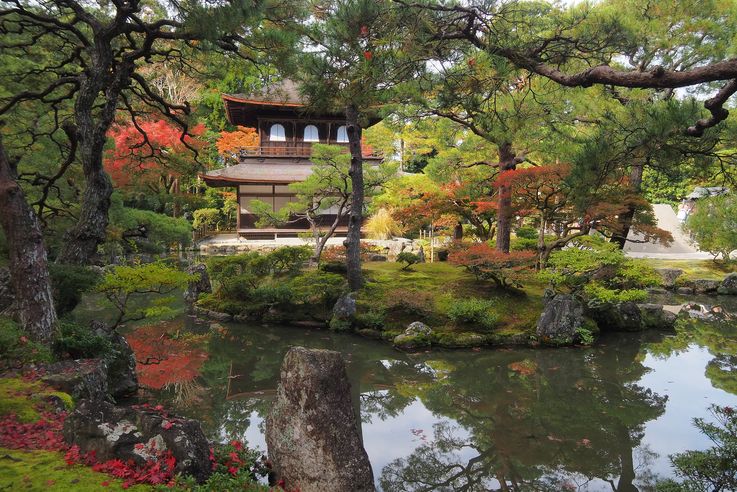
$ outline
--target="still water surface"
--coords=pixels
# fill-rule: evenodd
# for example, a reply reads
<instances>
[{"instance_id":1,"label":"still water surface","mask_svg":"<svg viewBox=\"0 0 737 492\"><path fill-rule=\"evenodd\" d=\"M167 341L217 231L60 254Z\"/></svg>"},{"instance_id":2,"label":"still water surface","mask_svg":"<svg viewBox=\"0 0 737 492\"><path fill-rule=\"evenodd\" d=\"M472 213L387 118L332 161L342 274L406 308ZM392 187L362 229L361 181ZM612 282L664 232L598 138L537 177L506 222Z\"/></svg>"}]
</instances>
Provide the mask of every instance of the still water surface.
<instances>
[{"instance_id":1,"label":"still water surface","mask_svg":"<svg viewBox=\"0 0 737 492\"><path fill-rule=\"evenodd\" d=\"M364 444L371 461L377 485L384 491L503 490L649 490L656 479L674 475L667 456L686 449L705 449L712 443L692 426L693 417L711 418L709 405L737 405L737 332L734 320L716 323L696 323L678 334L651 332L605 336L592 348L433 351L415 354L400 353L385 343L322 330L225 324L225 331L209 343L211 354L196 382L169 388L152 396L169 400L178 412L198 418L210 437L222 440L242 439L264 451L264 420L275 392L282 358L291 345L339 350L347 361L354 402L361 415Z\"/></svg>"}]
</instances>

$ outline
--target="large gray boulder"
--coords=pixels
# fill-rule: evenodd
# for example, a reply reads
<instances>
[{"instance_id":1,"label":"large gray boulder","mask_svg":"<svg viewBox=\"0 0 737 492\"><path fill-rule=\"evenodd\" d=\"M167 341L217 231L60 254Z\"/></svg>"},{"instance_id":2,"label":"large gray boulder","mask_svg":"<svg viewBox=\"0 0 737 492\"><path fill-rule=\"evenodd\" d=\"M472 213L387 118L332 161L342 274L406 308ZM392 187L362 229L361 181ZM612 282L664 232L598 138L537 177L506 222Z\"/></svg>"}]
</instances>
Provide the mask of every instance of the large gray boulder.
<instances>
[{"instance_id":1,"label":"large gray boulder","mask_svg":"<svg viewBox=\"0 0 737 492\"><path fill-rule=\"evenodd\" d=\"M717 293L724 295L737 295L737 273L731 273L726 277L725 277L718 288Z\"/></svg>"},{"instance_id":2,"label":"large gray boulder","mask_svg":"<svg viewBox=\"0 0 737 492\"><path fill-rule=\"evenodd\" d=\"M108 363L101 359L82 359L80 360L66 360L44 366L42 381L56 389L72 396L75 401L80 399L97 400L105 400L109 398L108 381Z\"/></svg>"},{"instance_id":3,"label":"large gray boulder","mask_svg":"<svg viewBox=\"0 0 737 492\"><path fill-rule=\"evenodd\" d=\"M665 310L662 305L646 303L647 304L638 304L643 325L646 329L673 329L678 316L670 311Z\"/></svg>"},{"instance_id":4,"label":"large gray boulder","mask_svg":"<svg viewBox=\"0 0 737 492\"><path fill-rule=\"evenodd\" d=\"M584 308L582 303L571 294L558 294L548 300L542 313L537 323L536 334L541 343L549 345L564 345L571 344L581 341L581 330L587 325L584 315Z\"/></svg>"},{"instance_id":5,"label":"large gray boulder","mask_svg":"<svg viewBox=\"0 0 737 492\"><path fill-rule=\"evenodd\" d=\"M200 483L205 481L211 473L211 463L209 459L209 444L198 421L167 414L165 411L144 407L130 406L117 406L105 401L82 400L77 407L65 420L63 431L64 439L68 444L78 446L83 453L94 451L97 461L104 461L117 458L123 461L131 460L141 464L156 457L169 450L176 459L174 472L192 476Z\"/></svg>"},{"instance_id":6,"label":"large gray boulder","mask_svg":"<svg viewBox=\"0 0 737 492\"><path fill-rule=\"evenodd\" d=\"M93 321L90 325L91 330L97 335L105 338L109 340L113 349L113 354L107 358L107 378L108 390L111 395L116 398L130 396L137 392L138 388L138 381L136 369L136 361L134 353L126 339L113 328L109 328L106 324L98 321Z\"/></svg>"},{"instance_id":7,"label":"large gray boulder","mask_svg":"<svg viewBox=\"0 0 737 492\"><path fill-rule=\"evenodd\" d=\"M696 294L712 293L716 292L720 286L720 281L716 280L704 279L697 279L690 282Z\"/></svg>"},{"instance_id":8,"label":"large gray boulder","mask_svg":"<svg viewBox=\"0 0 737 492\"><path fill-rule=\"evenodd\" d=\"M212 289L210 280L206 265L202 263L200 263L189 266L186 273L199 275L197 279L188 283L188 286L184 293L184 300L189 304L194 304L202 293L211 293Z\"/></svg>"},{"instance_id":9,"label":"large gray boulder","mask_svg":"<svg viewBox=\"0 0 737 492\"><path fill-rule=\"evenodd\" d=\"M277 478L284 481L286 490L298 489L302 492L345 491L374 491L372 468L362 444L359 427L360 421L351 400L351 391L343 359L339 352L293 347L285 356L281 369L281 377L275 401L266 422L266 439L269 457Z\"/></svg>"},{"instance_id":10,"label":"large gray boulder","mask_svg":"<svg viewBox=\"0 0 737 492\"><path fill-rule=\"evenodd\" d=\"M683 274L683 270L679 269L669 268L659 268L655 271L661 276L662 280L661 285L668 289L672 289L675 287L677 279Z\"/></svg>"}]
</instances>

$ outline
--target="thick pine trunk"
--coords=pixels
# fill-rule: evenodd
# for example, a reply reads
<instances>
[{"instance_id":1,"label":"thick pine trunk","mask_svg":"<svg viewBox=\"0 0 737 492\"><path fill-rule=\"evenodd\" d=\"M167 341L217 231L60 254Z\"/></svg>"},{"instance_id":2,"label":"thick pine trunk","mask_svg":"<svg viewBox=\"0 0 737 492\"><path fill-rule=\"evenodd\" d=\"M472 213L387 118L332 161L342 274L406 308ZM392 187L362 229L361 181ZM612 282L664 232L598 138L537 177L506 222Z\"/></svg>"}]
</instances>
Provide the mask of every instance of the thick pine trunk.
<instances>
[{"instance_id":1,"label":"thick pine trunk","mask_svg":"<svg viewBox=\"0 0 737 492\"><path fill-rule=\"evenodd\" d=\"M626 243L627 238L631 228L634 216L637 211L636 207L630 206L619 218L620 230L612 236L611 242L617 243L620 249L623 249ZM630 186L633 191L637 193L641 192L642 186L644 164L641 162L633 164L630 174Z\"/></svg>"},{"instance_id":2,"label":"thick pine trunk","mask_svg":"<svg viewBox=\"0 0 737 492\"><path fill-rule=\"evenodd\" d=\"M106 238L106 230L109 222L108 215L113 188L109 177L100 164L99 168L93 167L89 170L85 169L86 185L79 217L77 224L65 234L65 243L56 262L68 264L82 265L90 263L97 253L98 245L103 243Z\"/></svg>"},{"instance_id":3,"label":"thick pine trunk","mask_svg":"<svg viewBox=\"0 0 737 492\"><path fill-rule=\"evenodd\" d=\"M512 203L511 190L506 186L500 186L499 191L499 197L497 211L497 231L496 250L509 254L511 241ZM498 154L499 160L500 172L504 172L510 170L514 170L516 166L515 154L510 143L505 143L499 146Z\"/></svg>"},{"instance_id":4,"label":"thick pine trunk","mask_svg":"<svg viewBox=\"0 0 737 492\"><path fill-rule=\"evenodd\" d=\"M24 194L15 178L15 170L10 164L0 139L0 217L0 224L4 231L8 245L10 277L14 295L14 303L11 310L20 323L23 329L33 340L46 344L51 342L55 333L57 322L57 317L53 302L51 286L47 262L47 256L40 224L34 212L27 202Z\"/></svg>"},{"instance_id":5,"label":"thick pine trunk","mask_svg":"<svg viewBox=\"0 0 737 492\"><path fill-rule=\"evenodd\" d=\"M346 263L348 283L351 291L359 290L363 284L361 269L360 246L360 238L363 215L364 195L363 166L361 145L362 129L358 121L358 109L350 104L346 109L347 132L351 159L349 174L351 178L352 194L347 237L344 243L346 250Z\"/></svg>"}]
</instances>

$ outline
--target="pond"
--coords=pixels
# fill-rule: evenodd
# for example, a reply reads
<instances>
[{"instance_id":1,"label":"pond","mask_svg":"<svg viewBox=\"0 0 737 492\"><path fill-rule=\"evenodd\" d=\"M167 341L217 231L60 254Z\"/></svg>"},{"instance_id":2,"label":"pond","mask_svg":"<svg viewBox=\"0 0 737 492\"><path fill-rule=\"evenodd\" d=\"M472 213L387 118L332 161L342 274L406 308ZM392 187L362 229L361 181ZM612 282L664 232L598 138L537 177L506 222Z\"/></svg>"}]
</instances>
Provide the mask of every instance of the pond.
<instances>
[{"instance_id":1,"label":"pond","mask_svg":"<svg viewBox=\"0 0 737 492\"><path fill-rule=\"evenodd\" d=\"M379 489L388 491L497 490L504 481L509 490L607 490L632 491L650 489L656 479L674 476L667 455L678 451L709 448L711 442L691 424L694 417L710 418L709 405L737 405L737 328L735 321L691 323L677 334L653 332L605 335L594 347L551 349L476 349L405 354L382 342L321 330L274 326L270 327L225 323L209 341L207 358L197 379L181 384L168 384L163 390L149 393L150 398L167 401L177 412L200 419L208 436L221 440L242 439L265 452L264 421L275 393L282 358L291 345L339 350L347 361L355 408L360 410L363 438ZM184 330L207 331L210 324L198 325L189 317L175 320Z\"/></svg>"}]
</instances>

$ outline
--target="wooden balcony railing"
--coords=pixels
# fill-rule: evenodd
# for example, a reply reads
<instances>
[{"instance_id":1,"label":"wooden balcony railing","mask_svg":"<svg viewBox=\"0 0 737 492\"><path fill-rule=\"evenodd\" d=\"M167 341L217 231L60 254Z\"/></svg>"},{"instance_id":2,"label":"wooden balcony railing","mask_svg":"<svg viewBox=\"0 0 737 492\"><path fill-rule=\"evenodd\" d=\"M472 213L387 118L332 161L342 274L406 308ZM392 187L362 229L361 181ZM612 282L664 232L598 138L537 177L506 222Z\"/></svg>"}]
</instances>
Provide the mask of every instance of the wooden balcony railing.
<instances>
[{"instance_id":1,"label":"wooden balcony railing","mask_svg":"<svg viewBox=\"0 0 737 492\"><path fill-rule=\"evenodd\" d=\"M308 142L275 142L271 143L264 143L259 146L251 146L240 148L240 157L262 156L277 157L301 157L303 158L312 156L312 143ZM365 146L363 150L363 157L368 158L380 158L381 156L369 147ZM333 143L330 145L339 145L344 147L346 152L348 152L348 143Z\"/></svg>"}]
</instances>

